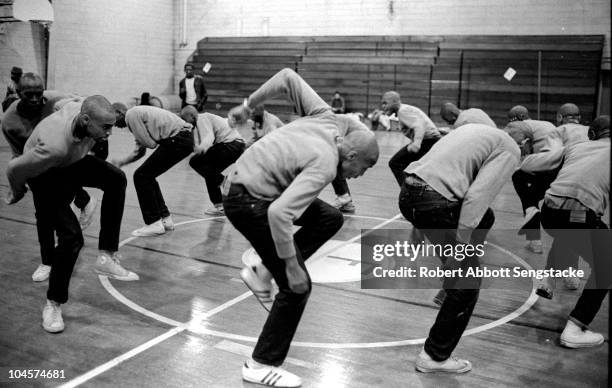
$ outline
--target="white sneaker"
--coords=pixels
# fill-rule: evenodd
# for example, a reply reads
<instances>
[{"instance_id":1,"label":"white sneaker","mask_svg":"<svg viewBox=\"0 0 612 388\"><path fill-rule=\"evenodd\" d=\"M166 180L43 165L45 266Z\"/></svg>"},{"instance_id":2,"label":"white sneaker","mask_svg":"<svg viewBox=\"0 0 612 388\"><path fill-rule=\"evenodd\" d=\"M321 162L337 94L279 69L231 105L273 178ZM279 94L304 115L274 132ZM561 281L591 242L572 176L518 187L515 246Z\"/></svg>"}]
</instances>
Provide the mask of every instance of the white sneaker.
<instances>
[{"instance_id":1,"label":"white sneaker","mask_svg":"<svg viewBox=\"0 0 612 388\"><path fill-rule=\"evenodd\" d=\"M584 330L580 327L570 320L568 320L565 328L561 335L560 340L560 345L570 348L582 348L598 346L604 342L604 338L602 334L593 332L589 330Z\"/></svg>"},{"instance_id":2,"label":"white sneaker","mask_svg":"<svg viewBox=\"0 0 612 388\"><path fill-rule=\"evenodd\" d=\"M417 356L416 361L416 365L415 367L417 371L425 373L433 373L437 372L448 373L464 373L468 372L472 369L472 365L470 361L453 357L447 359L439 362L432 359L423 349Z\"/></svg>"},{"instance_id":3,"label":"white sneaker","mask_svg":"<svg viewBox=\"0 0 612 388\"><path fill-rule=\"evenodd\" d=\"M50 274L51 268L51 266L40 264L37 268L32 275L32 280L35 282L42 282L48 279Z\"/></svg>"},{"instance_id":4,"label":"white sneaker","mask_svg":"<svg viewBox=\"0 0 612 388\"><path fill-rule=\"evenodd\" d=\"M269 312L270 311L274 301L273 288L271 281L272 276L262 263L258 265L247 266L242 269L240 273L241 278L254 295L265 310Z\"/></svg>"},{"instance_id":5,"label":"white sneaker","mask_svg":"<svg viewBox=\"0 0 612 388\"><path fill-rule=\"evenodd\" d=\"M296 375L289 372L279 367L268 366L264 365L260 367L253 366L249 361L246 361L243 366L242 371L242 378L246 381L255 383L266 386L281 387L300 387L302 383L301 379Z\"/></svg>"},{"instance_id":6,"label":"white sneaker","mask_svg":"<svg viewBox=\"0 0 612 388\"><path fill-rule=\"evenodd\" d=\"M122 267L120 263L120 255L115 252L112 257L111 257L104 253L101 253L98 257L94 267L95 267L95 272L101 275L119 280L126 281L134 281L139 280L139 276L137 274Z\"/></svg>"},{"instance_id":7,"label":"white sneaker","mask_svg":"<svg viewBox=\"0 0 612 388\"><path fill-rule=\"evenodd\" d=\"M223 206L221 205L216 205L210 207L204 211L204 214L214 216L223 216L225 215Z\"/></svg>"},{"instance_id":8,"label":"white sneaker","mask_svg":"<svg viewBox=\"0 0 612 388\"><path fill-rule=\"evenodd\" d=\"M132 236L138 237L142 237L157 236L165 233L166 231L163 223L161 219L149 225L146 225L140 228L133 231Z\"/></svg>"},{"instance_id":9,"label":"white sneaker","mask_svg":"<svg viewBox=\"0 0 612 388\"><path fill-rule=\"evenodd\" d=\"M165 230L167 231L171 231L175 229L175 225L171 216L169 216L161 219L163 225Z\"/></svg>"},{"instance_id":10,"label":"white sneaker","mask_svg":"<svg viewBox=\"0 0 612 388\"><path fill-rule=\"evenodd\" d=\"M95 197L90 197L90 201L87 204L84 209L80 211L79 220L80 225L82 230L85 230L92 223L93 219L97 206L98 202Z\"/></svg>"},{"instance_id":11,"label":"white sneaker","mask_svg":"<svg viewBox=\"0 0 612 388\"><path fill-rule=\"evenodd\" d=\"M543 245L541 241L542 240L530 240L527 245L527 249L532 252L535 253L539 254L543 253Z\"/></svg>"},{"instance_id":12,"label":"white sneaker","mask_svg":"<svg viewBox=\"0 0 612 388\"><path fill-rule=\"evenodd\" d=\"M50 333L58 333L63 331L65 327L62 316L61 307L59 303L47 299L47 303L43 309L42 320L43 318L42 325L44 330Z\"/></svg>"}]
</instances>

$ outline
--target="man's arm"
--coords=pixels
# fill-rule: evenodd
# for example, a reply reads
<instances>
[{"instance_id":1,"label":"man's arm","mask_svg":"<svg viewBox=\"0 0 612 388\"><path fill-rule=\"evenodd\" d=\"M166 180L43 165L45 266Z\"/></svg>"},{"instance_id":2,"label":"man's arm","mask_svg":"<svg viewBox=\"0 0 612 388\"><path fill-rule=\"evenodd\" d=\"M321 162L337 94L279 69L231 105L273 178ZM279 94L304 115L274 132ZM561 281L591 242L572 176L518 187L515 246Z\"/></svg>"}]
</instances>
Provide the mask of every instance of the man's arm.
<instances>
[{"instance_id":1,"label":"man's arm","mask_svg":"<svg viewBox=\"0 0 612 388\"><path fill-rule=\"evenodd\" d=\"M203 77L199 76L198 78L199 82L199 98L198 107L197 105L198 110L201 110L207 101L208 97L207 91L205 87L205 83Z\"/></svg>"},{"instance_id":2,"label":"man's arm","mask_svg":"<svg viewBox=\"0 0 612 388\"><path fill-rule=\"evenodd\" d=\"M520 152L515 144L512 149L506 149L496 154L489 157L481 167L463 199L459 220L458 234L465 236L462 240L469 241L469 236L479 223L488 208L507 181L511 178L519 162Z\"/></svg>"},{"instance_id":3,"label":"man's arm","mask_svg":"<svg viewBox=\"0 0 612 388\"><path fill-rule=\"evenodd\" d=\"M306 209L317 197L326 185L328 185L333 179L333 174L326 174L320 166L312 166L304 169L287 188L268 208L268 218L272 235L278 256L282 259L295 257L296 253L294 243L292 230L294 221L301 216Z\"/></svg>"},{"instance_id":4,"label":"man's arm","mask_svg":"<svg viewBox=\"0 0 612 388\"><path fill-rule=\"evenodd\" d=\"M146 147L141 144L135 139L135 146L131 153L127 155L122 159L112 160L111 163L117 167L121 168L121 167L136 161L143 157L146 153Z\"/></svg>"},{"instance_id":5,"label":"man's arm","mask_svg":"<svg viewBox=\"0 0 612 388\"><path fill-rule=\"evenodd\" d=\"M215 139L213 125L224 125L229 126L226 120L219 118L221 122L209 120L201 115L199 115L197 122L197 126L196 130L198 131L200 140L199 144L195 146L195 153L205 153L214 143Z\"/></svg>"},{"instance_id":6,"label":"man's arm","mask_svg":"<svg viewBox=\"0 0 612 388\"><path fill-rule=\"evenodd\" d=\"M561 165L565 151L561 137L555 136L549 136L547 139L547 143L539 152L528 155L524 158L520 166L520 170L527 172L535 172L552 171Z\"/></svg>"},{"instance_id":7,"label":"man's arm","mask_svg":"<svg viewBox=\"0 0 612 388\"><path fill-rule=\"evenodd\" d=\"M60 152L43 143L39 143L33 148L29 150L22 155L10 161L6 172L10 188L9 197L7 201L9 204L17 202L24 196L27 191L26 184L28 180L36 177L53 167L61 163L62 157Z\"/></svg>"}]
</instances>

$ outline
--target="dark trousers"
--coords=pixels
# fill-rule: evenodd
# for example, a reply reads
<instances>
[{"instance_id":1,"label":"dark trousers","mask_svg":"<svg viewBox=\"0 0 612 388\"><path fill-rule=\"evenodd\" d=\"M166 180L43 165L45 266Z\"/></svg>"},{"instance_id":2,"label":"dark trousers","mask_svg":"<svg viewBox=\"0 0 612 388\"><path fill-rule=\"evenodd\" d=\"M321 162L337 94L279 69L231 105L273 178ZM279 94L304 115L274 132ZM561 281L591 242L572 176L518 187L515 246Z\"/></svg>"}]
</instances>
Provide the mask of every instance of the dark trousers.
<instances>
[{"instance_id":1,"label":"dark trousers","mask_svg":"<svg viewBox=\"0 0 612 388\"><path fill-rule=\"evenodd\" d=\"M222 195L219 187L223 181L224 178L221 172L226 168L237 160L244 151L246 144L242 141L236 140L228 143L217 143L210 147L207 152L195 155L191 158L189 163L192 168L205 179L207 189L211 202L215 205L222 204Z\"/></svg>"},{"instance_id":2,"label":"dark trousers","mask_svg":"<svg viewBox=\"0 0 612 388\"><path fill-rule=\"evenodd\" d=\"M232 185L230 191L223 202L226 215L235 228L247 238L261 258L266 268L270 271L278 286L279 290L252 355L254 360L263 364L277 366L281 365L286 357L292 340L305 307L310 293L310 286L308 292L301 294L294 293L289 287L285 271L285 262L278 257L271 233L267 212L271 202L257 199L250 195L242 185ZM323 201L316 199L293 224L302 226L294 235L298 261L305 271L304 261L308 258L340 229L343 223L343 217L341 212Z\"/></svg>"},{"instance_id":3,"label":"dark trousers","mask_svg":"<svg viewBox=\"0 0 612 388\"><path fill-rule=\"evenodd\" d=\"M521 201L524 215L526 208L533 207L539 208L539 203L544 197L546 191L557 176L558 169L554 171L533 174L518 169L512 176L513 185ZM540 217L536 216L528 224L524 226L520 233L526 235L527 240L531 241L541 239L540 224Z\"/></svg>"},{"instance_id":4,"label":"dark trousers","mask_svg":"<svg viewBox=\"0 0 612 388\"><path fill-rule=\"evenodd\" d=\"M404 171L410 163L418 160L428 152L431 148L439 139L437 138L430 138L426 139L423 139L420 150L415 153L407 151L407 146L404 146L393 155L388 164L400 187L404 184L406 176Z\"/></svg>"},{"instance_id":5,"label":"dark trousers","mask_svg":"<svg viewBox=\"0 0 612 388\"><path fill-rule=\"evenodd\" d=\"M65 303L68 298L69 284L73 269L83 244L83 237L78 220L70 208L70 204L77 189L83 186L97 188L104 192L101 209L101 225L98 248L113 252L118 250L120 227L123 214L127 181L124 173L113 165L89 155L69 167L52 169L28 182L32 190L37 214L50 229L51 233L47 236L48 240L40 241L41 245L48 244L51 269L47 298L60 303ZM55 246L53 231L57 234L57 246Z\"/></svg>"},{"instance_id":6,"label":"dark trousers","mask_svg":"<svg viewBox=\"0 0 612 388\"><path fill-rule=\"evenodd\" d=\"M449 358L457 345L469 321L478 298L481 278L445 278L443 284L446 296L423 348L434 361L443 361ZM428 186L409 185L403 183L399 199L399 207L404 217L427 236L431 243L438 244L456 244L455 234L458 224L461 207L461 202L451 202ZM488 209L477 227L472 234L471 244L482 244L495 220L493 211ZM477 258L466 258L462 261L458 261L453 258L442 258L444 269L451 269L464 268L464 274L466 268L479 266Z\"/></svg>"},{"instance_id":7,"label":"dark trousers","mask_svg":"<svg viewBox=\"0 0 612 388\"><path fill-rule=\"evenodd\" d=\"M350 195L350 192L347 181L344 177L343 179L339 174L334 179L332 182L332 186L336 195L341 196L346 194Z\"/></svg>"},{"instance_id":8,"label":"dark trousers","mask_svg":"<svg viewBox=\"0 0 612 388\"><path fill-rule=\"evenodd\" d=\"M577 260L578 256L582 257L591 265L591 274L584 289L573 310L570 314L570 319L583 328L590 324L599 310L612 282L612 273L609 261L612 256L612 251L610 243L612 237L607 225L591 210L581 211L564 210L551 208L545 204L542 208L542 224L546 232L553 237L553 247L562 252L566 252ZM560 267L554 264L554 258L549 254L550 268L566 269L564 262Z\"/></svg>"},{"instance_id":9,"label":"dark trousers","mask_svg":"<svg viewBox=\"0 0 612 388\"><path fill-rule=\"evenodd\" d=\"M107 139L96 143L91 150L94 156L102 160L106 160L109 152L108 143ZM90 200L89 194L82 188L77 190L75 195L74 202L75 206L80 209L83 210Z\"/></svg>"},{"instance_id":10,"label":"dark trousers","mask_svg":"<svg viewBox=\"0 0 612 388\"><path fill-rule=\"evenodd\" d=\"M191 131L181 131L172 137L160 140L156 149L148 158L134 173L134 183L143 218L145 224L148 225L170 215L156 178L165 172L192 153L194 145L193 135Z\"/></svg>"}]
</instances>

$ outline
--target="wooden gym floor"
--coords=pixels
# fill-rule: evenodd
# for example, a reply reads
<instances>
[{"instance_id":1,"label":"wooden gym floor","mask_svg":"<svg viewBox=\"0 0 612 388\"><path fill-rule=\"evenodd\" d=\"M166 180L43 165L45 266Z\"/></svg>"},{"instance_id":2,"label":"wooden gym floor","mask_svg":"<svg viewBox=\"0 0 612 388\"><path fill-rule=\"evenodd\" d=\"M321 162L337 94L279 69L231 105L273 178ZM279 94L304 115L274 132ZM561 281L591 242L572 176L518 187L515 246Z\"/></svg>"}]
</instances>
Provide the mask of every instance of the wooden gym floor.
<instances>
[{"instance_id":1,"label":"wooden gym floor","mask_svg":"<svg viewBox=\"0 0 612 388\"><path fill-rule=\"evenodd\" d=\"M250 246L224 217L204 217L203 210L210 205L203 180L184 161L158 179L177 226L175 231L156 238L130 238L130 232L143 224L132 181L133 172L140 162L124 168L129 180L122 232L124 265L140 274L140 282L123 282L97 277L92 268L96 253L99 213L85 233L86 244L73 274L69 302L62 307L67 330L57 335L48 334L41 328L41 312L45 301L46 283L34 284L30 276L40 261L31 195L11 207L0 203L0 242L2 249L0 272L0 385L29 386L65 386L244 387L255 386L241 380L240 370L265 320L265 313L240 280L241 256ZM454 354L470 359L475 367L470 373L458 376L420 374L414 371L415 357L438 311L431 300L436 290L362 290L358 281L316 283L285 366L303 378L305 387L477 387L508 386L561 387L598 387L607 385L608 342L594 349L571 350L560 347L557 340L579 293L558 286L552 301L538 299L532 292L532 282L518 280L513 289L484 289L466 332ZM386 164L405 139L398 132L377 132L382 154L378 163L360 179L349 181L357 209L355 216L347 216L340 232L333 238L344 246L346 271L355 265L355 249L361 229L382 228L410 229L410 225L399 216L397 201L399 190ZM535 269L543 267L545 256L527 252L524 240L511 233L496 235L494 245L486 254L512 266L522 259ZM509 181L493 205L497 219L495 229L517 229L522 218L519 201ZM8 369L52 369L64 371L64 380L8 380ZM128 153L134 141L128 131L116 129L110 140L111 157ZM11 153L3 138L0 143L0 195L7 195L5 168ZM608 299L591 327L608 337ZM323 200L334 200L331 186L322 195ZM88 189L99 200L102 193Z\"/></svg>"}]
</instances>

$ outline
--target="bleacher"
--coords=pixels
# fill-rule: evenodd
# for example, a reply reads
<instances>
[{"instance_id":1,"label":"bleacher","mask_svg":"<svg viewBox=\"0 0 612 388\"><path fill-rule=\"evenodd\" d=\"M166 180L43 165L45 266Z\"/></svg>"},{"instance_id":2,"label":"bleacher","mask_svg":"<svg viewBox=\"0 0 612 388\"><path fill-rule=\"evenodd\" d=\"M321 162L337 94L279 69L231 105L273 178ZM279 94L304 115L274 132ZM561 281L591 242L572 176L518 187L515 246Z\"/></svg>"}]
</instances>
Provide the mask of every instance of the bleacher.
<instances>
[{"instance_id":1,"label":"bleacher","mask_svg":"<svg viewBox=\"0 0 612 388\"><path fill-rule=\"evenodd\" d=\"M207 62L212 63L212 70L204 75L209 95L208 110L225 114L229 108L238 104L267 79L283 67L295 69L327 102L338 89L345 99L348 111L369 112L378 107L382 93L388 90L398 90L404 103L417 106L430 114L435 121L441 123L438 113L440 104L445 101L454 102L462 108L471 107L483 108L500 126L506 123L506 112L514 104L526 105L536 119L538 108L538 72L540 72L540 118L553 121L556 110L564 102L575 102L583 111L583 119L590 121L596 108L603 40L603 35L585 35L581 36L349 36L206 38L198 43L198 48L189 60L199 69ZM292 106L282 99L268 102L268 109L286 121L293 112ZM510 66L518 72L510 82L502 75Z\"/></svg>"}]
</instances>

